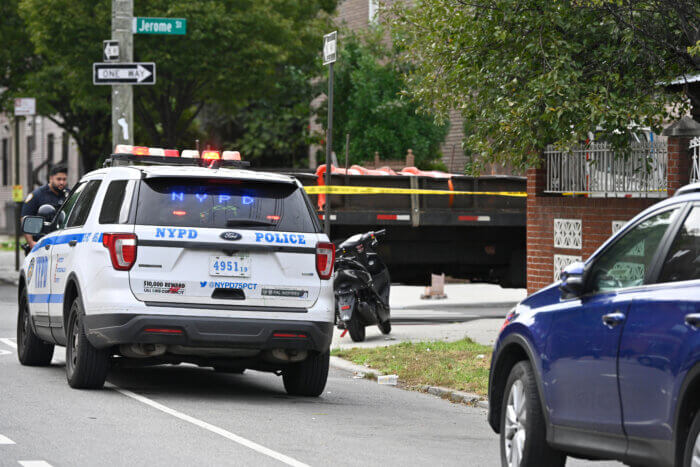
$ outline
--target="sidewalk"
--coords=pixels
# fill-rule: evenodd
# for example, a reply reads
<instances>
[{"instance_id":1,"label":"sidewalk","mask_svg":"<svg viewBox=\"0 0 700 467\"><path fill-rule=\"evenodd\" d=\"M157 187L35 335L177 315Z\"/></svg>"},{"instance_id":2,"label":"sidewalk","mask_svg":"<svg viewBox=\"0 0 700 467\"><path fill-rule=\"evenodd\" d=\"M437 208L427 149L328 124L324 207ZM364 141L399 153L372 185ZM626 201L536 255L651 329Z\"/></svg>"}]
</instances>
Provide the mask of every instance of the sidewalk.
<instances>
[{"instance_id":1,"label":"sidewalk","mask_svg":"<svg viewBox=\"0 0 700 467\"><path fill-rule=\"evenodd\" d=\"M404 341L411 342L433 340L455 341L468 337L483 345L493 345L508 310L527 295L525 289L504 289L497 285L489 284L449 284L444 287L448 298L423 300L419 298L425 287L419 286L392 286L390 300L392 317L412 316L416 310L421 310L423 315L433 314L437 317L446 314L440 309L461 307L465 309L490 307L503 309L502 315L497 318L488 318L456 323L422 324L394 324L389 335L382 335L376 326L367 326L366 331L366 341L358 343L353 342L348 333L340 339L341 330L335 329L331 348L373 347L394 345Z\"/></svg>"}]
</instances>

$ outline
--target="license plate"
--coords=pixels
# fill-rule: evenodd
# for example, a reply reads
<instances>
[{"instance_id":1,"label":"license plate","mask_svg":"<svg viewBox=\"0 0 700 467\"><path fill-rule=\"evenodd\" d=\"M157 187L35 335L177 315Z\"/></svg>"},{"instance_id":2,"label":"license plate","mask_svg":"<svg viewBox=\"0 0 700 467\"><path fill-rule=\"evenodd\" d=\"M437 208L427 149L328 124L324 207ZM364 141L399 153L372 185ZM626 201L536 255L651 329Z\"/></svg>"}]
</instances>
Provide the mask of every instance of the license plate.
<instances>
[{"instance_id":1,"label":"license plate","mask_svg":"<svg viewBox=\"0 0 700 467\"><path fill-rule=\"evenodd\" d=\"M209 275L214 276L245 277L244 278L250 277L251 271L251 259L249 255L238 255L236 256L210 256L209 269Z\"/></svg>"}]
</instances>

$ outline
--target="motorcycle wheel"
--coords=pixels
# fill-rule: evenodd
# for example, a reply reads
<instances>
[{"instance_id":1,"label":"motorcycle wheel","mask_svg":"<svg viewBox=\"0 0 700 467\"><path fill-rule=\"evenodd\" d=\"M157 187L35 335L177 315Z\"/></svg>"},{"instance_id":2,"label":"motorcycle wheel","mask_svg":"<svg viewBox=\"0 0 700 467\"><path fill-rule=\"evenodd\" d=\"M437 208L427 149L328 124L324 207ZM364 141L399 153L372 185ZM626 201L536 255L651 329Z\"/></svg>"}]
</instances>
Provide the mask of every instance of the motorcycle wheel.
<instances>
[{"instance_id":1,"label":"motorcycle wheel","mask_svg":"<svg viewBox=\"0 0 700 467\"><path fill-rule=\"evenodd\" d=\"M388 320L383 323L379 323L378 326L382 334L386 335L390 333L391 331L391 322L392 321Z\"/></svg>"},{"instance_id":2,"label":"motorcycle wheel","mask_svg":"<svg viewBox=\"0 0 700 467\"><path fill-rule=\"evenodd\" d=\"M364 324L360 322L355 313L347 323L347 328L351 337L352 341L357 342L361 342L365 340L366 333Z\"/></svg>"}]
</instances>

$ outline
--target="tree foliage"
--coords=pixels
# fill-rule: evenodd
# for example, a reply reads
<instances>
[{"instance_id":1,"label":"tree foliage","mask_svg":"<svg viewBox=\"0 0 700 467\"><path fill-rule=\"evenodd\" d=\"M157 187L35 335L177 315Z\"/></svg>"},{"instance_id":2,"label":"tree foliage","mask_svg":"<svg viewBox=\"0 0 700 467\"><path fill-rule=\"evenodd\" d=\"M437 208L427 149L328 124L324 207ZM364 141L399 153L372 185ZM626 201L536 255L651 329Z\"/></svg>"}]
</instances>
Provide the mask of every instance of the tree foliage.
<instances>
[{"instance_id":1,"label":"tree foliage","mask_svg":"<svg viewBox=\"0 0 700 467\"><path fill-rule=\"evenodd\" d=\"M460 110L471 129L464 145L476 153L481 161L507 163L519 168L538 164L541 151L548 144L570 145L585 140L589 132L603 134L616 145L624 146L630 127L645 126L658 130L663 119L668 117L668 105L682 105L682 97L668 93L656 83L678 76L692 67L672 58L659 44L640 46L634 31L624 27L603 8L593 7L585 1L561 0L532 0L525 2L514 0L420 0L414 6L396 5L393 10L393 30L396 42L403 48L405 59L417 67L407 74L408 93L426 108L437 108L443 116L452 108Z\"/></svg>"},{"instance_id":2,"label":"tree foliage","mask_svg":"<svg viewBox=\"0 0 700 467\"><path fill-rule=\"evenodd\" d=\"M188 19L186 36L134 35L134 61L154 61L157 67L157 81L154 86L134 86L135 128L140 144L167 147L193 147L194 139L205 135L196 120L202 108L216 104L224 115L237 115L274 95L280 83L288 82L289 69L295 69L309 79L321 70L318 61L320 38L329 23L329 14L335 7L336 0L313 0L302 2L290 0L153 0L135 3L134 16L181 17ZM92 63L102 60L101 43L111 35L111 0L20 0L20 11L36 54L41 60L41 67L24 81L24 89L37 96L41 114L54 116L77 140L86 168L94 167L98 157L109 152L111 127L110 87L92 85ZM247 116L268 121L273 116L261 111ZM278 136L293 138L297 136L286 133ZM254 127L256 123L247 121L247 127Z\"/></svg>"},{"instance_id":3,"label":"tree foliage","mask_svg":"<svg viewBox=\"0 0 700 467\"><path fill-rule=\"evenodd\" d=\"M405 86L403 71L395 54L386 46L382 29L371 29L363 35L349 33L341 35L339 57L335 65L333 147L341 161L345 152L346 134L350 133L349 161L353 164L374 159L374 153L378 152L382 159L403 159L409 148L414 151L417 166L430 169L432 162L440 158L439 147L447 132L446 124L436 124L434 116L427 112L418 112L418 105L400 95ZM325 126L327 112L325 104L320 112Z\"/></svg>"}]
</instances>

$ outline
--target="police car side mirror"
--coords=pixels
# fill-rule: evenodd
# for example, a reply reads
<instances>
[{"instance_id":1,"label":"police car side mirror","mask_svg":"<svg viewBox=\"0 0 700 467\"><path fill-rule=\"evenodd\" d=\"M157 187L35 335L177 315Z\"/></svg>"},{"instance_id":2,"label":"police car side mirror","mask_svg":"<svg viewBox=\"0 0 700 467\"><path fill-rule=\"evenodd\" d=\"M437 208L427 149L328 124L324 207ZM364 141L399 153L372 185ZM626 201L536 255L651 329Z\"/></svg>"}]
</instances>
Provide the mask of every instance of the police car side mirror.
<instances>
[{"instance_id":1,"label":"police car side mirror","mask_svg":"<svg viewBox=\"0 0 700 467\"><path fill-rule=\"evenodd\" d=\"M22 232L28 234L33 235L37 235L41 233L44 227L44 218L41 216L26 216L22 222Z\"/></svg>"}]
</instances>

